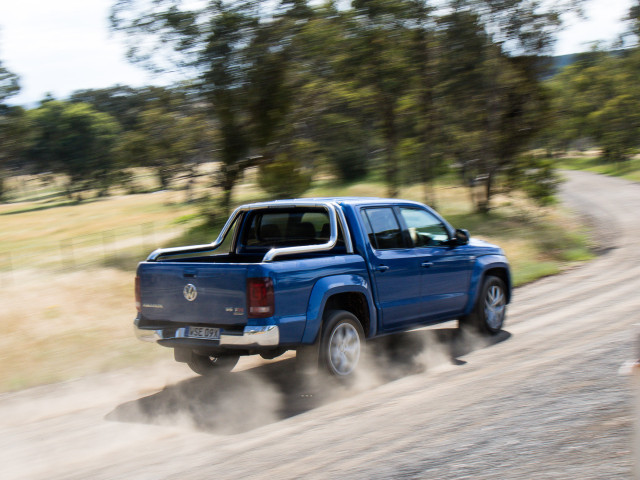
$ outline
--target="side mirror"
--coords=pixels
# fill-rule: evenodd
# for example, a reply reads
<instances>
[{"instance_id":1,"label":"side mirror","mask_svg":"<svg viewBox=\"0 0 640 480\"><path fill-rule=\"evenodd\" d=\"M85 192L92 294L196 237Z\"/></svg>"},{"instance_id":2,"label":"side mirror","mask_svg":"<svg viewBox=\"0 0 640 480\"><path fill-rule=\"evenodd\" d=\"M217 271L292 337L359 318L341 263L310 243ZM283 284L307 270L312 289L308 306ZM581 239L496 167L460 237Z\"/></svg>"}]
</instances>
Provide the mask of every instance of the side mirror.
<instances>
[{"instance_id":1,"label":"side mirror","mask_svg":"<svg viewBox=\"0 0 640 480\"><path fill-rule=\"evenodd\" d=\"M469 243L470 237L469 231L465 229L456 229L453 240L456 245L466 245Z\"/></svg>"}]
</instances>

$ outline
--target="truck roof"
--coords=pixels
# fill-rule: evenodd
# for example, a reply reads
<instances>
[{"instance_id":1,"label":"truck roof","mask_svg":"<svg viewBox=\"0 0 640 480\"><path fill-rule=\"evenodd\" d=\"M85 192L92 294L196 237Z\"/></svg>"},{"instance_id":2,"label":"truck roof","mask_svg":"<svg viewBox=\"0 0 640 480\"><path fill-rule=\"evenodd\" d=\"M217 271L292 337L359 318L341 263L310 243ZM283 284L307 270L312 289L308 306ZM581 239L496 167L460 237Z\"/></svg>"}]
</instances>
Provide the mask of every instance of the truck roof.
<instances>
[{"instance_id":1,"label":"truck roof","mask_svg":"<svg viewBox=\"0 0 640 480\"><path fill-rule=\"evenodd\" d=\"M246 205L243 207L252 208L263 208L271 206L304 206L322 203L334 203L342 205L348 205L357 206L365 204L367 205L376 204L409 204L422 206L421 203L409 200L374 197L365 197L346 196L342 197L325 197L303 198L276 200L264 202L260 202Z\"/></svg>"}]
</instances>

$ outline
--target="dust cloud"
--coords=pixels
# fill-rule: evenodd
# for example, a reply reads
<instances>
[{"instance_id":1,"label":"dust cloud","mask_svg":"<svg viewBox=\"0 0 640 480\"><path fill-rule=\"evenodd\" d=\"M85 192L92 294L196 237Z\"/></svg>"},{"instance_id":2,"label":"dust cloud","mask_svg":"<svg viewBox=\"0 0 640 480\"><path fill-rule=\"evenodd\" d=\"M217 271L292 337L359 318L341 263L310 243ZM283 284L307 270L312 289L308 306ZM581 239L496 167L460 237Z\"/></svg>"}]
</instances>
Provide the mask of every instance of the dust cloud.
<instances>
[{"instance_id":1,"label":"dust cloud","mask_svg":"<svg viewBox=\"0 0 640 480\"><path fill-rule=\"evenodd\" d=\"M231 435L246 432L364 392L407 376L437 371L465 364L458 357L508 338L508 334L487 338L470 331L454 328L427 328L384 337L368 343L355 378L346 383L327 375L321 370L315 374L298 372L293 355L267 362L253 357L243 360L250 368L237 368L233 372L210 377L195 377L187 378L150 395L120 405L105 418L111 421L168 426L222 435Z\"/></svg>"},{"instance_id":2,"label":"dust cloud","mask_svg":"<svg viewBox=\"0 0 640 480\"><path fill-rule=\"evenodd\" d=\"M357 376L356 385L360 388L373 388L377 386L410 375L439 371L466 364L459 357L509 338L510 334L502 330L498 336L488 337L480 334L471 328L447 327L428 327L392 335L373 340L369 343L366 355Z\"/></svg>"},{"instance_id":3,"label":"dust cloud","mask_svg":"<svg viewBox=\"0 0 640 480\"><path fill-rule=\"evenodd\" d=\"M277 384L270 380L268 374L265 379L252 370L233 373L223 373L214 377L193 377L173 385L169 385L159 392L121 405L107 416L107 420L170 426L221 434L233 434L251 430L279 420L284 394Z\"/></svg>"}]
</instances>

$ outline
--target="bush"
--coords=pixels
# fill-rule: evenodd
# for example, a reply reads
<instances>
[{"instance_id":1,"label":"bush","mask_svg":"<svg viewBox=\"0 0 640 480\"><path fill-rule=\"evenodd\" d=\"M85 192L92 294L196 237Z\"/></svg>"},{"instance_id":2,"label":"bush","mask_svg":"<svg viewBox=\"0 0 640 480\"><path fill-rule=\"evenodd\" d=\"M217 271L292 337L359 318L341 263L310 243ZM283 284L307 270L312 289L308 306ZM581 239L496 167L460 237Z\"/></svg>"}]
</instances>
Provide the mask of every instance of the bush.
<instances>
[{"instance_id":1,"label":"bush","mask_svg":"<svg viewBox=\"0 0 640 480\"><path fill-rule=\"evenodd\" d=\"M522 190L532 199L542 206L555 202L555 196L560 180L554 168L554 164L553 159L547 158L542 158L531 155L523 155L512 164L507 172L509 188Z\"/></svg>"},{"instance_id":2,"label":"bush","mask_svg":"<svg viewBox=\"0 0 640 480\"><path fill-rule=\"evenodd\" d=\"M312 174L304 169L301 163L291 158L286 154L279 154L273 162L260 166L260 174L259 181L260 187L268 193L272 198L277 199L294 198L299 197L311 187Z\"/></svg>"}]
</instances>

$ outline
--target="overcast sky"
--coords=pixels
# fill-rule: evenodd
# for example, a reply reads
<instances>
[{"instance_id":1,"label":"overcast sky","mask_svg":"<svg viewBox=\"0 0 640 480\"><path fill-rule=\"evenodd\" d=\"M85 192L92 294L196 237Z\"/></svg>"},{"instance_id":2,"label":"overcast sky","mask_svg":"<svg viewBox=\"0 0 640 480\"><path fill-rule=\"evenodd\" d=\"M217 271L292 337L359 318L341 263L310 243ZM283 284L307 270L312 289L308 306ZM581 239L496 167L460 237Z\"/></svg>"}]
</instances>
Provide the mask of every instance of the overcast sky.
<instances>
[{"instance_id":1,"label":"overcast sky","mask_svg":"<svg viewBox=\"0 0 640 480\"><path fill-rule=\"evenodd\" d=\"M32 105L50 92L57 98L65 98L72 92L79 89L108 87L117 84L136 86L162 82L162 78L155 78L141 68L129 64L125 57L125 48L121 40L109 33L108 24L109 9L116 0L0 0L0 58L5 68L19 75L22 89L20 94L9 99L10 104ZM555 54L574 53L587 50L590 42L612 40L624 30L620 19L627 14L631 0L590 0L584 5L588 20L571 19L568 28L559 35Z\"/></svg>"}]
</instances>

